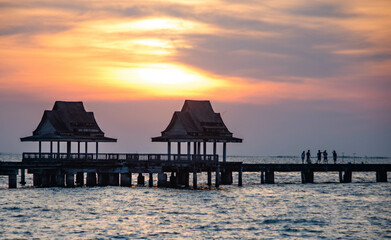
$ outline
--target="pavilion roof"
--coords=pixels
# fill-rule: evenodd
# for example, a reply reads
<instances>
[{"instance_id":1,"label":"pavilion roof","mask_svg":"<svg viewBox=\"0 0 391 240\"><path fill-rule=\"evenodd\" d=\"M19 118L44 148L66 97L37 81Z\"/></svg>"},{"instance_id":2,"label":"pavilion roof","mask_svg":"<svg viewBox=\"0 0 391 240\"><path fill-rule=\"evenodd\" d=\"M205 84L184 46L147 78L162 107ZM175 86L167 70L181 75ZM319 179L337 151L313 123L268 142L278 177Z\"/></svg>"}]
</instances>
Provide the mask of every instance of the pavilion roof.
<instances>
[{"instance_id":1,"label":"pavilion roof","mask_svg":"<svg viewBox=\"0 0 391 240\"><path fill-rule=\"evenodd\" d=\"M82 102L74 102L56 101L52 110L45 110L41 120L37 128L33 132L32 136L21 138L21 141L76 141L99 142L116 142L116 139L107 137L104 136L104 132L100 129L95 119L93 112L86 112L86 111Z\"/></svg>"},{"instance_id":2,"label":"pavilion roof","mask_svg":"<svg viewBox=\"0 0 391 240\"><path fill-rule=\"evenodd\" d=\"M242 142L242 139L233 137L233 134L228 130L221 117L220 113L215 113L211 105L210 101L204 101L186 100L180 112L178 111L174 112L173 116L168 126L161 134L161 136L152 138L152 142L182 141L210 141L233 142Z\"/></svg>"}]
</instances>

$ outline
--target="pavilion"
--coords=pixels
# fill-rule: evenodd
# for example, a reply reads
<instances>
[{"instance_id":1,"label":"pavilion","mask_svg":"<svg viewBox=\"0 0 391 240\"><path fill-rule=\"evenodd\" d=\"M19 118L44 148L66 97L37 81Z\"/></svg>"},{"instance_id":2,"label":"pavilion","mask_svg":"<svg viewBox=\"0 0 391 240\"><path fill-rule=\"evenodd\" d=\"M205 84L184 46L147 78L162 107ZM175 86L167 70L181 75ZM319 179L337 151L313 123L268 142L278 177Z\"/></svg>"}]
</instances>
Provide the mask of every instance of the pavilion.
<instances>
[{"instance_id":1,"label":"pavilion","mask_svg":"<svg viewBox=\"0 0 391 240\"><path fill-rule=\"evenodd\" d=\"M21 138L22 142L39 142L39 150L38 157L39 159L44 158L52 159L61 157L71 158L71 150L72 142L76 142L78 147L78 153L75 158L80 159L87 159L88 155L88 142L96 142L96 154L95 158L98 159L98 146L100 142L116 142L117 140L113 138L105 137L103 132L99 127L95 119L93 112L86 112L86 111L82 102L74 102L56 101L52 110L45 110L42 118L38 126L31 136ZM43 156L42 151L42 142L50 142L50 153ZM66 142L67 144L66 155L60 154L60 142ZM80 143L85 142L85 154L80 154ZM57 154L53 153L53 142L57 142Z\"/></svg>"},{"instance_id":2,"label":"pavilion","mask_svg":"<svg viewBox=\"0 0 391 240\"><path fill-rule=\"evenodd\" d=\"M237 143L241 143L242 139L234 137L232 133L228 130L221 117L220 113L215 113L211 105L210 101L205 101L185 100L182 110L174 112L173 116L168 126L161 134L161 136L152 138L152 142L167 142L168 160L171 160L172 155L171 150L171 142L177 142L177 158L174 154L174 158L180 159L181 153L181 143L187 143L187 159L191 160L191 143L193 143L193 156L200 160L206 160L207 154L207 143L213 143L213 156L217 161L216 148L217 143L222 143L223 147L223 162L226 162L226 144L230 142ZM203 155L201 155L201 142L203 145Z\"/></svg>"}]
</instances>

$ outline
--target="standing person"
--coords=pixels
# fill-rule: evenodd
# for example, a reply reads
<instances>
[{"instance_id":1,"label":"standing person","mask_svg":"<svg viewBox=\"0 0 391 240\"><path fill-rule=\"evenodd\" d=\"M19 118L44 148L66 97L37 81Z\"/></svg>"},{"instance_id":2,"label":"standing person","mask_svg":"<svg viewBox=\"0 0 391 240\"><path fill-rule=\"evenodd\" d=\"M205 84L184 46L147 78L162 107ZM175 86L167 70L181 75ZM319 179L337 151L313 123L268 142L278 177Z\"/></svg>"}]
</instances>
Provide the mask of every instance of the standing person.
<instances>
[{"instance_id":1,"label":"standing person","mask_svg":"<svg viewBox=\"0 0 391 240\"><path fill-rule=\"evenodd\" d=\"M320 150L318 150L317 157L317 163L321 163L321 155L322 155Z\"/></svg>"},{"instance_id":2,"label":"standing person","mask_svg":"<svg viewBox=\"0 0 391 240\"><path fill-rule=\"evenodd\" d=\"M308 150L306 154L307 158L307 163L310 164L311 164L311 157L310 150Z\"/></svg>"},{"instance_id":3,"label":"standing person","mask_svg":"<svg viewBox=\"0 0 391 240\"><path fill-rule=\"evenodd\" d=\"M335 150L333 150L333 156L334 164L336 164L337 160L337 154Z\"/></svg>"},{"instance_id":4,"label":"standing person","mask_svg":"<svg viewBox=\"0 0 391 240\"><path fill-rule=\"evenodd\" d=\"M303 165L304 163L305 155L305 151L303 151L301 155L302 163Z\"/></svg>"},{"instance_id":5,"label":"standing person","mask_svg":"<svg viewBox=\"0 0 391 240\"><path fill-rule=\"evenodd\" d=\"M324 162L324 163L328 163L328 154L326 150L323 152Z\"/></svg>"}]
</instances>

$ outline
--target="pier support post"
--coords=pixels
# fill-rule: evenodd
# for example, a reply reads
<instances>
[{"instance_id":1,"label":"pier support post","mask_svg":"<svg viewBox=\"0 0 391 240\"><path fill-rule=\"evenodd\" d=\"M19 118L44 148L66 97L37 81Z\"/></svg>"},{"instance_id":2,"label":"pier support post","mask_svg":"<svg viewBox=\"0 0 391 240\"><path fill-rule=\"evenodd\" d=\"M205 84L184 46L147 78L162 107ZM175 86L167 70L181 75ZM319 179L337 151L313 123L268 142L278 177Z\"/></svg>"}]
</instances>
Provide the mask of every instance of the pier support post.
<instances>
[{"instance_id":1,"label":"pier support post","mask_svg":"<svg viewBox=\"0 0 391 240\"><path fill-rule=\"evenodd\" d=\"M35 187L37 187L41 186L42 182L42 175L37 173L34 173L33 176L33 186Z\"/></svg>"},{"instance_id":2,"label":"pier support post","mask_svg":"<svg viewBox=\"0 0 391 240\"><path fill-rule=\"evenodd\" d=\"M158 181L157 183L158 187L167 187L167 174L163 173L158 173ZM176 181L174 175L173 177L173 172L170 178L170 184L172 187L174 183L176 186Z\"/></svg>"},{"instance_id":3,"label":"pier support post","mask_svg":"<svg viewBox=\"0 0 391 240\"><path fill-rule=\"evenodd\" d=\"M242 186L243 184L242 183L242 179L243 167L241 166L238 173L238 186Z\"/></svg>"},{"instance_id":4,"label":"pier support post","mask_svg":"<svg viewBox=\"0 0 391 240\"><path fill-rule=\"evenodd\" d=\"M121 173L121 186L126 187L131 187L131 173Z\"/></svg>"},{"instance_id":5,"label":"pier support post","mask_svg":"<svg viewBox=\"0 0 391 240\"><path fill-rule=\"evenodd\" d=\"M16 188L17 188L17 175L15 174L10 174L12 175L8 175L9 179L9 189Z\"/></svg>"},{"instance_id":6,"label":"pier support post","mask_svg":"<svg viewBox=\"0 0 391 240\"><path fill-rule=\"evenodd\" d=\"M143 173L139 173L137 180L137 184L140 186L143 186L145 182L145 177L141 174Z\"/></svg>"},{"instance_id":7,"label":"pier support post","mask_svg":"<svg viewBox=\"0 0 391 240\"><path fill-rule=\"evenodd\" d=\"M73 172L72 174L67 173L66 176L66 186L69 187L74 187L75 185L74 176Z\"/></svg>"},{"instance_id":8,"label":"pier support post","mask_svg":"<svg viewBox=\"0 0 391 240\"><path fill-rule=\"evenodd\" d=\"M216 170L216 172L215 176L216 174L215 179L215 186L217 189L220 185L220 167L218 166Z\"/></svg>"},{"instance_id":9,"label":"pier support post","mask_svg":"<svg viewBox=\"0 0 391 240\"><path fill-rule=\"evenodd\" d=\"M189 187L189 171L182 169L177 171L177 175L176 178L177 176L178 185L184 185L186 188Z\"/></svg>"},{"instance_id":10,"label":"pier support post","mask_svg":"<svg viewBox=\"0 0 391 240\"><path fill-rule=\"evenodd\" d=\"M233 172L225 169L223 169L223 171L221 173L221 185L231 185L233 182L232 173Z\"/></svg>"},{"instance_id":11,"label":"pier support post","mask_svg":"<svg viewBox=\"0 0 391 240\"><path fill-rule=\"evenodd\" d=\"M111 173L107 174L109 175L109 185L112 186L119 186L119 173Z\"/></svg>"},{"instance_id":12,"label":"pier support post","mask_svg":"<svg viewBox=\"0 0 391 240\"><path fill-rule=\"evenodd\" d=\"M98 173L98 185L101 186L107 186L109 182L109 174L107 173Z\"/></svg>"},{"instance_id":13,"label":"pier support post","mask_svg":"<svg viewBox=\"0 0 391 240\"><path fill-rule=\"evenodd\" d=\"M171 175L169 180L170 182L170 187L176 188L178 185L178 181L177 177L176 177L174 172L171 172ZM159 173L158 176L158 187L161 186L163 187L164 186L164 182L165 181L161 182L161 178L163 181L163 177L164 176L160 175L164 173ZM166 177L167 179L167 176Z\"/></svg>"},{"instance_id":14,"label":"pier support post","mask_svg":"<svg viewBox=\"0 0 391 240\"><path fill-rule=\"evenodd\" d=\"M260 175L261 180L261 184L265 184L264 171L261 171L261 177Z\"/></svg>"},{"instance_id":15,"label":"pier support post","mask_svg":"<svg viewBox=\"0 0 391 240\"><path fill-rule=\"evenodd\" d=\"M96 173L94 172L88 172L87 174L87 178L86 185L90 187L96 186L97 181L96 178Z\"/></svg>"},{"instance_id":16,"label":"pier support post","mask_svg":"<svg viewBox=\"0 0 391 240\"><path fill-rule=\"evenodd\" d=\"M351 183L352 181L352 171L350 170L346 170L344 171L340 171L339 173L340 183Z\"/></svg>"},{"instance_id":17,"label":"pier support post","mask_svg":"<svg viewBox=\"0 0 391 240\"><path fill-rule=\"evenodd\" d=\"M149 187L153 187L153 173L149 173Z\"/></svg>"},{"instance_id":18,"label":"pier support post","mask_svg":"<svg viewBox=\"0 0 391 240\"><path fill-rule=\"evenodd\" d=\"M50 187L51 185L51 178L49 174L48 174L45 173L41 175L41 187Z\"/></svg>"},{"instance_id":19,"label":"pier support post","mask_svg":"<svg viewBox=\"0 0 391 240\"><path fill-rule=\"evenodd\" d=\"M83 186L84 184L84 172L77 172L76 175L76 185L79 186Z\"/></svg>"},{"instance_id":20,"label":"pier support post","mask_svg":"<svg viewBox=\"0 0 391 240\"><path fill-rule=\"evenodd\" d=\"M302 183L314 183L314 172L311 170L307 170L309 169L301 171L301 175Z\"/></svg>"},{"instance_id":21,"label":"pier support post","mask_svg":"<svg viewBox=\"0 0 391 240\"><path fill-rule=\"evenodd\" d=\"M65 185L65 174L63 172L59 171L55 176L55 185L58 187L64 187Z\"/></svg>"},{"instance_id":22,"label":"pier support post","mask_svg":"<svg viewBox=\"0 0 391 240\"><path fill-rule=\"evenodd\" d=\"M198 186L197 185L197 172L195 169L193 172L193 189L196 190Z\"/></svg>"},{"instance_id":23,"label":"pier support post","mask_svg":"<svg viewBox=\"0 0 391 240\"><path fill-rule=\"evenodd\" d=\"M25 178L25 170L23 167L21 170L21 179L20 183L23 187L26 183Z\"/></svg>"},{"instance_id":24,"label":"pier support post","mask_svg":"<svg viewBox=\"0 0 391 240\"><path fill-rule=\"evenodd\" d=\"M265 183L268 184L272 184L276 183L274 181L274 171L273 171L269 169L268 168L265 172Z\"/></svg>"},{"instance_id":25,"label":"pier support post","mask_svg":"<svg viewBox=\"0 0 391 240\"><path fill-rule=\"evenodd\" d=\"M212 185L212 174L211 170L208 170L207 173L207 183L209 187Z\"/></svg>"},{"instance_id":26,"label":"pier support post","mask_svg":"<svg viewBox=\"0 0 391 240\"><path fill-rule=\"evenodd\" d=\"M387 171L385 170L379 170L381 171L376 171L376 181L379 182L387 182Z\"/></svg>"}]
</instances>

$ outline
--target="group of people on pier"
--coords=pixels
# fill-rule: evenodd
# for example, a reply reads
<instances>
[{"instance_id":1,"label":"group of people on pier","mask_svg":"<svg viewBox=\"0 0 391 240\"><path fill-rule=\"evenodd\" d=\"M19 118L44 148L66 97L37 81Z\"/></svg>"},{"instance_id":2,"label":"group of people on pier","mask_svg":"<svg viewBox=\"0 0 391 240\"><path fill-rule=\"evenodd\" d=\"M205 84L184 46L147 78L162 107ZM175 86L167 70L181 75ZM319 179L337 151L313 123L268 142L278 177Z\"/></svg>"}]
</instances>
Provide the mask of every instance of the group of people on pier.
<instances>
[{"instance_id":1,"label":"group of people on pier","mask_svg":"<svg viewBox=\"0 0 391 240\"><path fill-rule=\"evenodd\" d=\"M322 154L323 156L323 161L326 165L328 162L328 154L326 150L325 149L322 153L319 149L317 155L317 159L316 163L318 164L318 163L320 164L322 160ZM312 164L311 158L311 154L309 149L307 152L303 151L301 155L302 163L303 165L304 163L305 157L306 159L307 164ZM335 165L337 161L337 154L335 150L334 149L332 153L333 155L333 159Z\"/></svg>"}]
</instances>

